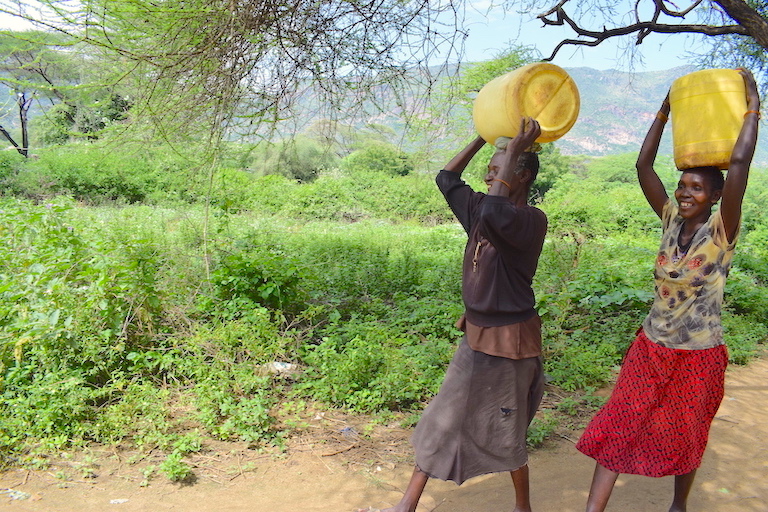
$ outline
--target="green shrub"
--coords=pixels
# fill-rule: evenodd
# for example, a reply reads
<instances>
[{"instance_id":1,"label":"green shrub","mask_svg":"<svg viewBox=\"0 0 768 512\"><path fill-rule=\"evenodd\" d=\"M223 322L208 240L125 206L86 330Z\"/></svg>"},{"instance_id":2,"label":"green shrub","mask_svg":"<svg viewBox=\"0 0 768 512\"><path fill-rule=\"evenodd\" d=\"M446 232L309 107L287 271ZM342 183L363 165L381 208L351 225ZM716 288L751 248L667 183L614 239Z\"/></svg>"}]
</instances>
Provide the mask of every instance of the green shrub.
<instances>
[{"instance_id":1,"label":"green shrub","mask_svg":"<svg viewBox=\"0 0 768 512\"><path fill-rule=\"evenodd\" d=\"M94 440L105 443L118 443L129 438L140 449L158 447L164 450L170 450L170 442L174 429L168 404L170 400L170 390L159 388L149 382L124 381L115 383L113 395L99 410L92 424Z\"/></svg>"},{"instance_id":2,"label":"green shrub","mask_svg":"<svg viewBox=\"0 0 768 512\"><path fill-rule=\"evenodd\" d=\"M232 319L245 315L261 306L275 310L297 312L303 307L302 290L298 287L302 279L301 268L298 261L293 258L281 247L274 245L251 245L246 241L241 247L233 247L230 252L223 252L211 275L211 283L216 303L208 299L204 300L201 307L210 313L223 314Z\"/></svg>"},{"instance_id":3,"label":"green shrub","mask_svg":"<svg viewBox=\"0 0 768 512\"><path fill-rule=\"evenodd\" d=\"M305 137L298 137L294 139L282 141L276 144L270 144L260 151L261 158L254 158L251 164L257 175L279 174L286 177L304 182L312 182L322 170L333 168L338 164L338 159L335 154L323 147L315 141Z\"/></svg>"},{"instance_id":4,"label":"green shrub","mask_svg":"<svg viewBox=\"0 0 768 512\"><path fill-rule=\"evenodd\" d=\"M297 388L312 398L360 412L374 412L397 409L408 409L436 393L443 376L445 366L452 355L454 345L449 341L434 340L422 343L416 336L408 335L375 321L361 322L354 318L343 328L332 325L324 329L322 341L319 345L309 347L303 358L308 367L307 372Z\"/></svg>"},{"instance_id":5,"label":"green shrub","mask_svg":"<svg viewBox=\"0 0 768 512\"><path fill-rule=\"evenodd\" d=\"M182 460L183 456L181 453L173 452L167 456L165 460L160 464L159 468L168 478L171 482L181 482L189 479L193 474L192 468Z\"/></svg>"},{"instance_id":6,"label":"green shrub","mask_svg":"<svg viewBox=\"0 0 768 512\"><path fill-rule=\"evenodd\" d=\"M6 151L0 151L0 187L6 180L6 179L18 173L25 159L23 156L16 151L4 150Z\"/></svg>"},{"instance_id":7,"label":"green shrub","mask_svg":"<svg viewBox=\"0 0 768 512\"><path fill-rule=\"evenodd\" d=\"M304 188L311 185L299 184L295 181L277 174L273 174L255 178L250 187L247 189L248 195L242 200L247 201L247 209L259 215L268 216L272 216L286 210L287 206L292 203L294 195L299 188ZM229 187L221 187L221 194L228 195Z\"/></svg>"},{"instance_id":8,"label":"green shrub","mask_svg":"<svg viewBox=\"0 0 768 512\"><path fill-rule=\"evenodd\" d=\"M40 177L41 186L34 195L44 195L70 194L77 199L97 203L108 200L132 203L144 200L150 192L158 188L158 177L150 162L142 155L136 155L132 158L99 146L85 143L78 145L49 147L39 152L39 160L26 166L26 171Z\"/></svg>"},{"instance_id":9,"label":"green shrub","mask_svg":"<svg viewBox=\"0 0 768 512\"><path fill-rule=\"evenodd\" d=\"M343 167L353 173L369 171L379 172L387 175L396 176L405 176L411 173L414 169L414 165L410 156L396 146L386 142L374 141L370 141L364 147L353 152L343 160Z\"/></svg>"},{"instance_id":10,"label":"green shrub","mask_svg":"<svg viewBox=\"0 0 768 512\"><path fill-rule=\"evenodd\" d=\"M284 332L281 320L273 318L273 314L265 308L251 305L252 309L243 311L236 319L224 316L220 319L197 324L189 337L185 341L188 350L205 354L214 354L222 360L240 363L260 364L274 361L293 360L297 357L294 339Z\"/></svg>"},{"instance_id":11,"label":"green shrub","mask_svg":"<svg viewBox=\"0 0 768 512\"><path fill-rule=\"evenodd\" d=\"M558 422L556 418L548 412L544 412L539 416L535 417L532 421L526 433L526 440L528 448L536 448L542 445L546 439L550 437L555 431L558 425Z\"/></svg>"},{"instance_id":12,"label":"green shrub","mask_svg":"<svg viewBox=\"0 0 768 512\"><path fill-rule=\"evenodd\" d=\"M277 398L271 377L256 375L252 366L248 365L223 366L219 365L214 370L203 373L195 379L195 384L191 391L191 399L197 411L196 416L212 435L223 440L241 440L256 444L274 443L279 442L279 432L274 428L275 419L269 411L277 402Z\"/></svg>"},{"instance_id":13,"label":"green shrub","mask_svg":"<svg viewBox=\"0 0 768 512\"><path fill-rule=\"evenodd\" d=\"M768 289L760 280L750 273L737 268L732 268L726 281L725 294L724 300L727 305L734 313L748 317L754 318L760 321L768 317Z\"/></svg>"},{"instance_id":14,"label":"green shrub","mask_svg":"<svg viewBox=\"0 0 768 512\"><path fill-rule=\"evenodd\" d=\"M54 448L63 448L74 440L91 438L91 426L98 414L94 405L94 393L87 383L86 377L67 368L51 368L44 372L29 364L20 363L6 369L1 393L0 416L0 431L4 431L13 445L21 452L31 447L27 444L35 438L43 445Z\"/></svg>"},{"instance_id":15,"label":"green shrub","mask_svg":"<svg viewBox=\"0 0 768 512\"><path fill-rule=\"evenodd\" d=\"M750 317L746 317L735 314L728 307L723 311L722 318L725 341L728 347L729 359L732 363L739 364L745 364L755 357L758 353L761 346L765 344L768 339L768 326L763 322L758 321Z\"/></svg>"},{"instance_id":16,"label":"green shrub","mask_svg":"<svg viewBox=\"0 0 768 512\"><path fill-rule=\"evenodd\" d=\"M586 336L577 336L572 339L564 340L554 343L550 341L545 348L544 368L552 383L569 391L602 385L610 380L616 367L621 361L622 355L618 347L617 339L606 341L597 341L590 339ZM624 344L631 343L633 338L629 338Z\"/></svg>"}]
</instances>

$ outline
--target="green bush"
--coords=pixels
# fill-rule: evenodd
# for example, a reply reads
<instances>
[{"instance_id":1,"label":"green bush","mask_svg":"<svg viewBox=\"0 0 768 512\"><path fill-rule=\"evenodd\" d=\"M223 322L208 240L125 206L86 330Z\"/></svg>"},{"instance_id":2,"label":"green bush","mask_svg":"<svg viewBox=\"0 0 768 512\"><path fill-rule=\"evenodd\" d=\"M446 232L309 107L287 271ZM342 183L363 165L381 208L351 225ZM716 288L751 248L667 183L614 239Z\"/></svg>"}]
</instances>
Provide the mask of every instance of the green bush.
<instances>
[{"instance_id":1,"label":"green bush","mask_svg":"<svg viewBox=\"0 0 768 512\"><path fill-rule=\"evenodd\" d=\"M396 176L405 176L414 171L414 165L410 156L396 146L385 142L375 141L370 141L364 147L353 152L343 160L343 167L352 173L370 171L379 172L387 175Z\"/></svg>"},{"instance_id":2,"label":"green bush","mask_svg":"<svg viewBox=\"0 0 768 512\"><path fill-rule=\"evenodd\" d=\"M732 363L739 364L746 364L758 354L760 346L765 344L768 339L768 325L751 317L746 317L735 314L727 307L723 312L722 318L725 341L728 347L729 359Z\"/></svg>"},{"instance_id":3,"label":"green bush","mask_svg":"<svg viewBox=\"0 0 768 512\"><path fill-rule=\"evenodd\" d=\"M57 145L66 144L70 139L73 121L76 112L76 108L70 105L63 103L59 103L46 110L44 117L32 118L31 127L42 145Z\"/></svg>"},{"instance_id":4,"label":"green bush","mask_svg":"<svg viewBox=\"0 0 768 512\"><path fill-rule=\"evenodd\" d=\"M36 206L21 202L5 202L0 213L0 219L8 241L1 249L0 275L4 283L0 290L0 360L7 366L28 356L42 368L55 368L62 364L80 368L88 373L90 382L96 383L107 377L115 365L120 366L125 348L143 342L158 328L160 320L160 302L156 279L158 265L151 248L141 243L124 240L114 245L102 232L99 239L89 238L67 222L68 207L52 205Z\"/></svg>"},{"instance_id":5,"label":"green bush","mask_svg":"<svg viewBox=\"0 0 768 512\"><path fill-rule=\"evenodd\" d=\"M453 345L447 341L434 340L422 343L415 335L406 335L399 329L395 329L376 321L360 321L353 317L346 327L332 325L322 330L323 337L320 344L309 347L303 359L309 368L298 388L312 398L360 412L407 409L421 402L436 392L442 379L445 366L452 355Z\"/></svg>"},{"instance_id":6,"label":"green bush","mask_svg":"<svg viewBox=\"0 0 768 512\"><path fill-rule=\"evenodd\" d=\"M161 469L170 478L184 478L189 468L183 457L200 444L187 436L191 428L203 436L280 446L288 424L279 417L282 400L317 400L364 413L415 412L436 392L461 333L453 325L461 314L461 262L467 238L434 185L434 174L389 175L380 171L322 170L311 184L280 175L257 176L252 164L259 156L247 148L226 146L219 169L205 168L180 155L157 150L141 158L99 154L94 145L53 148L38 160L7 164L5 191L48 200L40 203L0 197L0 348L0 453L5 461L35 457L35 453L88 442L130 442L139 448L158 447L169 456ZM630 180L626 164L588 162L567 174L555 172L541 204L551 223L534 284L544 325L545 367L554 384L570 390L609 383L649 307L660 223ZM723 321L732 362L744 363L759 351L766 337L766 293L762 211L745 203L745 223L726 290ZM271 362L293 362L301 371L288 378L267 372ZM545 437L551 426L547 418L533 429L532 444ZM466 178L482 190L482 169ZM131 195L144 197L147 204L129 204ZM67 189L71 195L52 196Z\"/></svg>"},{"instance_id":7,"label":"green bush","mask_svg":"<svg viewBox=\"0 0 768 512\"><path fill-rule=\"evenodd\" d=\"M0 187L4 187L6 180L18 173L25 159L21 154L14 150L6 150L4 151L0 151Z\"/></svg>"},{"instance_id":8,"label":"green bush","mask_svg":"<svg viewBox=\"0 0 768 512\"><path fill-rule=\"evenodd\" d=\"M0 431L4 431L7 438L5 442L16 446L23 452L30 440L36 439L50 448L61 448L67 446L72 440L91 438L91 427L97 416L97 411L94 405L94 393L88 385L86 376L67 368L52 368L42 371L34 365L21 362L5 370L2 391L2 405L0 405Z\"/></svg>"},{"instance_id":9,"label":"green bush","mask_svg":"<svg viewBox=\"0 0 768 512\"><path fill-rule=\"evenodd\" d=\"M300 284L302 280L301 269L298 262L279 246L259 245L250 246L246 243L222 254L211 274L210 279L214 295L219 304L206 300L201 307L211 313L223 312L230 319L238 318L242 315L247 315L249 310L257 309L261 306L274 310L298 312L304 305Z\"/></svg>"},{"instance_id":10,"label":"green bush","mask_svg":"<svg viewBox=\"0 0 768 512\"><path fill-rule=\"evenodd\" d=\"M108 201L119 201L133 203L144 200L148 194L158 188L158 177L152 166L142 154L130 158L104 147L84 143L79 145L49 147L38 152L39 159L26 165L23 173L30 174L19 181L20 186L25 184L29 189L20 192L36 197L49 197L53 195L68 194L79 200L97 203Z\"/></svg>"},{"instance_id":11,"label":"green bush","mask_svg":"<svg viewBox=\"0 0 768 512\"><path fill-rule=\"evenodd\" d=\"M255 154L251 162L253 169L257 175L277 174L304 182L312 182L321 171L335 167L339 163L336 155L313 140L305 137L298 137L294 139L282 141L276 144L269 144Z\"/></svg>"}]
</instances>

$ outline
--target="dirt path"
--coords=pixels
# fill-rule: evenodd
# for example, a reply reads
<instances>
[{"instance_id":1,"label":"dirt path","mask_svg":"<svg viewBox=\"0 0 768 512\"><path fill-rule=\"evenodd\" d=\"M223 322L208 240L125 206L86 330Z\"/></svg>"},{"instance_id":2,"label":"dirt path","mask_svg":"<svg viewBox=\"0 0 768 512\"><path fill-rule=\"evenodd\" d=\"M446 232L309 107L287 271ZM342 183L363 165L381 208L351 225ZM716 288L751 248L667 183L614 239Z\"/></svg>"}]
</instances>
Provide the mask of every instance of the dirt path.
<instances>
[{"instance_id":1,"label":"dirt path","mask_svg":"<svg viewBox=\"0 0 768 512\"><path fill-rule=\"evenodd\" d=\"M142 483L153 460L133 460L115 451L92 452L91 459L73 456L68 463L66 457L53 469L37 472L14 470L0 475L0 510L57 512L148 511L212 512L217 511L296 512L348 512L367 505L384 506L395 503L411 472L407 430L390 429L371 437L373 444L340 433L350 433L337 419L339 428L327 431L339 434L324 439L320 436L296 440L284 457L257 453L242 445L224 444L194 458L198 480L187 486L172 484L159 476ZM762 359L746 367L731 367L728 372L725 398L712 427L710 442L691 497L689 510L712 512L768 512L768 359ZM531 454L532 500L536 511L574 512L583 510L594 462L575 451L572 441L561 439ZM428 485L419 511L462 512L511 509L512 492L508 474L479 477L460 486L433 480ZM666 511L671 498L672 478L657 479L620 476L608 510L616 512ZM94 476L81 469L86 466L93 468Z\"/></svg>"}]
</instances>

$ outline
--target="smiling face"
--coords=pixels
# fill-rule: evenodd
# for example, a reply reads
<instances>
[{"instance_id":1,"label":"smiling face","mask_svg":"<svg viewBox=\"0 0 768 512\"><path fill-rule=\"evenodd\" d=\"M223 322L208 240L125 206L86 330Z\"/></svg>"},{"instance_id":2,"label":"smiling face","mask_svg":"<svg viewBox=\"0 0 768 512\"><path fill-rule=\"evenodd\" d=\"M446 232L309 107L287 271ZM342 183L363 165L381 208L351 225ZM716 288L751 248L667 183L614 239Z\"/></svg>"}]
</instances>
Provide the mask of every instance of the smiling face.
<instances>
[{"instance_id":1,"label":"smiling face","mask_svg":"<svg viewBox=\"0 0 768 512\"><path fill-rule=\"evenodd\" d=\"M484 177L484 181L489 191L501 167L504 156L504 151L500 150L494 153L489 162L488 167L488 171ZM510 183L510 185L514 186L517 184ZM508 184L510 180L507 179ZM515 180L511 180L512 181L517 181Z\"/></svg>"},{"instance_id":2,"label":"smiling face","mask_svg":"<svg viewBox=\"0 0 768 512\"><path fill-rule=\"evenodd\" d=\"M679 207L679 214L685 219L707 219L711 213L711 208L720 198L723 190L715 188L711 169L690 169L682 172L675 194Z\"/></svg>"},{"instance_id":3,"label":"smiling face","mask_svg":"<svg viewBox=\"0 0 768 512\"><path fill-rule=\"evenodd\" d=\"M490 191L490 189L500 169L505 155L503 149L495 153L491 158L488 165L488 171L484 178L484 181ZM523 168L521 168L521 162L519 159L518 164L518 168L515 169L512 178L505 181L513 188L510 192L510 196L518 189L523 188L527 188L527 183L530 179L530 172Z\"/></svg>"}]
</instances>

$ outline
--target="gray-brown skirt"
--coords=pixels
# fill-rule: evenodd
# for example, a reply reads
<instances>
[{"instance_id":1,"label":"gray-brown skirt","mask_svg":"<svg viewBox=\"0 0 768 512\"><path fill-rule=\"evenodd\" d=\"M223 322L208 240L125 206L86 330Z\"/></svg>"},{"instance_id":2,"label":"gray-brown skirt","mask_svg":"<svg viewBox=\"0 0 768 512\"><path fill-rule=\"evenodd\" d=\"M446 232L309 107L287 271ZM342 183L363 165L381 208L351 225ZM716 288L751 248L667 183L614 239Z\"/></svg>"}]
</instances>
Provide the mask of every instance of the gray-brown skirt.
<instances>
[{"instance_id":1,"label":"gray-brown skirt","mask_svg":"<svg viewBox=\"0 0 768 512\"><path fill-rule=\"evenodd\" d=\"M417 466L430 477L454 481L459 484L472 477L489 473L515 470L527 464L526 431L540 403L543 393L543 375L541 357L516 360L488 355L471 349L464 337L449 366L439 392L428 405L416 427L412 438Z\"/></svg>"}]
</instances>

